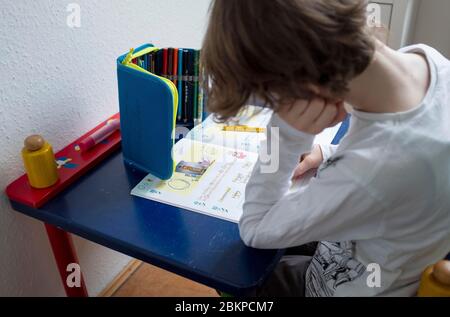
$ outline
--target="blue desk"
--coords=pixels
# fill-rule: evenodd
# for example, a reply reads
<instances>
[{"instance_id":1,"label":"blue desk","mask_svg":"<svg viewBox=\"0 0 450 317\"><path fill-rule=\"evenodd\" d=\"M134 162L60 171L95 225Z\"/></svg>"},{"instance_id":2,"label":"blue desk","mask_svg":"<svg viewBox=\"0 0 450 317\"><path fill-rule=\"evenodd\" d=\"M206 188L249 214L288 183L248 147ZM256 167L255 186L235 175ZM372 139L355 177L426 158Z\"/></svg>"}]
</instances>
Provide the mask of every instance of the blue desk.
<instances>
[{"instance_id":1,"label":"blue desk","mask_svg":"<svg viewBox=\"0 0 450 317\"><path fill-rule=\"evenodd\" d=\"M121 151L118 151L42 208L36 209L11 201L13 208L18 211L56 227L107 247L206 285L234 295L244 295L265 280L284 254L284 250L259 250L246 247L241 241L237 225L232 223L130 195L131 189L144 178L144 174L124 165ZM348 127L347 121L342 127L334 143L338 142Z\"/></svg>"}]
</instances>

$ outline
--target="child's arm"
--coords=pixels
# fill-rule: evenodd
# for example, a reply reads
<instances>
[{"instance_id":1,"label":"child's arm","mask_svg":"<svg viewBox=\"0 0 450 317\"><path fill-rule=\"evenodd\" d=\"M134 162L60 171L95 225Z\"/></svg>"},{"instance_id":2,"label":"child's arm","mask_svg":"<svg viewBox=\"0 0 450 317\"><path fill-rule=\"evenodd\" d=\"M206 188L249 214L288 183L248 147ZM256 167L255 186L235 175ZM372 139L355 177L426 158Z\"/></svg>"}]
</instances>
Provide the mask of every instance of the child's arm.
<instances>
[{"instance_id":1,"label":"child's arm","mask_svg":"<svg viewBox=\"0 0 450 317\"><path fill-rule=\"evenodd\" d=\"M330 145L315 145L310 153L302 155L301 161L295 169L293 176L293 180L297 180L303 177L308 171L316 169L323 163L327 161L332 156L337 152L338 145L334 145L328 144Z\"/></svg>"},{"instance_id":2,"label":"child's arm","mask_svg":"<svg viewBox=\"0 0 450 317\"><path fill-rule=\"evenodd\" d=\"M372 238L380 234L381 215L384 211L381 203L353 178L351 167L353 158L336 158L335 162L322 168L319 172L318 178L313 179L308 187L303 191L288 193L291 177L301 155L310 151L315 135L298 131L275 114L267 128L280 127L280 139L279 168L275 173L261 173L261 168L265 165L258 161L246 189L246 200L244 204L244 212L240 222L240 231L243 241L250 246L260 248L284 248L301 245L313 241L327 240L332 241L340 241Z\"/></svg>"}]
</instances>

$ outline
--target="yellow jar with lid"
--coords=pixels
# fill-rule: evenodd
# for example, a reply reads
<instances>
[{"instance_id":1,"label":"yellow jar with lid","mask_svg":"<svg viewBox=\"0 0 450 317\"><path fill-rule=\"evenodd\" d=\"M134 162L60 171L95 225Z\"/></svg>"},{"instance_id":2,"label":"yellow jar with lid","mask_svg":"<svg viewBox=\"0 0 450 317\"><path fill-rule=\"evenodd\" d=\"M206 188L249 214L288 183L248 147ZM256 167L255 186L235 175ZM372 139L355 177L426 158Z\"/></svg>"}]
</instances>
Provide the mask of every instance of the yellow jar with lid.
<instances>
[{"instance_id":1,"label":"yellow jar with lid","mask_svg":"<svg viewBox=\"0 0 450 317\"><path fill-rule=\"evenodd\" d=\"M34 135L25 139L24 145L25 145L22 151L22 156L25 168L28 178L31 187L39 189L47 188L53 186L58 180L57 164L56 164L52 146L39 135Z\"/></svg>"},{"instance_id":2,"label":"yellow jar with lid","mask_svg":"<svg viewBox=\"0 0 450 317\"><path fill-rule=\"evenodd\" d=\"M418 294L419 297L450 297L450 261L443 260L434 265L427 268L423 274Z\"/></svg>"}]
</instances>

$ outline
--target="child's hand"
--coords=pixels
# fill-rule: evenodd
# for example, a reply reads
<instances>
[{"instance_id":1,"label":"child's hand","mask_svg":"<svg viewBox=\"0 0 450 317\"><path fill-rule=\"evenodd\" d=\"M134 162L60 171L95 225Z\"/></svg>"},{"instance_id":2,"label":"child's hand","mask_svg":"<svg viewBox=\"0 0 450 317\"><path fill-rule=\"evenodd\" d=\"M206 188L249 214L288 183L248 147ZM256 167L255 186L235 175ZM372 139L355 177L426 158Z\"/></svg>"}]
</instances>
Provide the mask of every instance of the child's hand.
<instances>
[{"instance_id":1,"label":"child's hand","mask_svg":"<svg viewBox=\"0 0 450 317\"><path fill-rule=\"evenodd\" d=\"M334 126L345 119L347 114L343 102L334 103L330 103L322 99L317 98L310 101L303 100L299 100L288 106L282 106L278 112L278 115L286 122L294 128L302 132L315 135L320 133L327 128Z\"/></svg>"},{"instance_id":2,"label":"child's hand","mask_svg":"<svg viewBox=\"0 0 450 317\"><path fill-rule=\"evenodd\" d=\"M317 169L319 167L323 160L323 156L322 151L319 145L314 145L312 152L308 154L306 154L302 156L301 161L295 170L292 178L294 181L299 179L300 178L309 171L313 169Z\"/></svg>"}]
</instances>

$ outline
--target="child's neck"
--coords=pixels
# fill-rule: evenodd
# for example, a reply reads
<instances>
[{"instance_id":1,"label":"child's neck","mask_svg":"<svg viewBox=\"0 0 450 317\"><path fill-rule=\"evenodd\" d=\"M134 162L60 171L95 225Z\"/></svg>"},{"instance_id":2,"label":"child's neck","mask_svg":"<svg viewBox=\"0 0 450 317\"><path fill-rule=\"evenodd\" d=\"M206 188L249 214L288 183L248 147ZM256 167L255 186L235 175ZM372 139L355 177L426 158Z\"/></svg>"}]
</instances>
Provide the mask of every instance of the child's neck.
<instances>
[{"instance_id":1,"label":"child's neck","mask_svg":"<svg viewBox=\"0 0 450 317\"><path fill-rule=\"evenodd\" d=\"M366 112L379 113L392 113L408 111L418 106L423 99L429 86L429 74L428 63L424 57L416 54L406 54L395 51L380 43L377 43L377 48L373 60L367 69L350 83L350 90L345 100L357 110Z\"/></svg>"}]
</instances>

